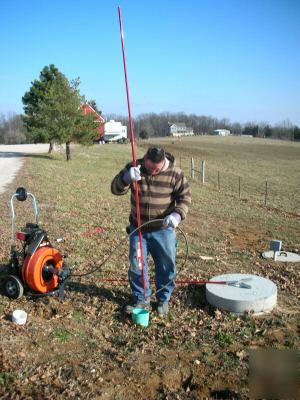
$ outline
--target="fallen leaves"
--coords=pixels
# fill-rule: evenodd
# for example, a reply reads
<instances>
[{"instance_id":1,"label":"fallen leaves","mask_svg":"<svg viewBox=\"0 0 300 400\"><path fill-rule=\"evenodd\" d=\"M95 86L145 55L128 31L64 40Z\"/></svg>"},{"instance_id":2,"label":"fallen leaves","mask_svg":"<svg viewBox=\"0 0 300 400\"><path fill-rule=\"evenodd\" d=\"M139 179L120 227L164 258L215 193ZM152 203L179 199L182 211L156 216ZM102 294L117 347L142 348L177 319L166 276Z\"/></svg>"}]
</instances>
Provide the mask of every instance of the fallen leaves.
<instances>
[{"instance_id":1,"label":"fallen leaves","mask_svg":"<svg viewBox=\"0 0 300 400\"><path fill-rule=\"evenodd\" d=\"M113 197L109 192L110 177L105 175L107 170L112 168L111 154L118 153L118 165L114 165L114 172L127 160L126 148L100 146L88 149L97 165L92 163L88 172L84 169L80 155L68 166L60 160L32 160L31 174L43 167L43 174L34 179L24 170L14 184L30 186L31 192L43 195L43 202L52 205L41 209L44 225L52 237L65 236L67 240L59 245L69 256L71 265L79 261L74 273L87 272L114 251L112 259L96 273L78 280L74 277L67 289L64 303L55 298L32 300L25 297L12 303L1 295L0 300L1 334L0 369L9 374L5 385L0 387L0 394L12 398L54 398L60 400L79 398L119 399L186 399L189 392L190 398L201 398L202 392L209 398L210 388L223 384L225 379L242 385L246 399L248 347L287 346L298 346L300 339L296 337L299 294L299 270L297 265L281 265L259 259L259 250L262 245L261 231L265 214L255 214L252 208L247 215L242 205L223 203L220 208L220 192L215 197L212 191L193 188L194 201L188 220L182 227L188 236L191 256L182 271L180 267L185 253L179 234L178 263L178 279L199 280L234 271L257 274L273 280L279 288L279 306L286 311L258 317L251 315L237 316L211 307L206 300L204 285L187 285L176 288L170 303L170 315L164 319L158 317L153 308L149 328L139 328L123 315L123 309L131 299L128 285L114 285L107 282L99 283L98 278L127 278L128 256L128 238L124 231L127 222L129 207L128 198ZM9 210L3 200L0 242L0 262L6 262L9 256L9 219ZM26 309L30 317L30 323L24 327L15 327L7 317L15 307ZM281 226L290 221L276 220L276 234ZM22 217L29 221L31 216L27 209ZM108 155L98 154L100 147L104 147ZM300 246L291 235L292 247ZM52 186L47 178L50 170ZM266 236L274 234L273 228ZM202 390L198 393L200 381ZM88 203L86 193L90 194ZM249 219L253 225L249 228Z\"/></svg>"},{"instance_id":2,"label":"fallen leaves","mask_svg":"<svg viewBox=\"0 0 300 400\"><path fill-rule=\"evenodd\" d=\"M82 236L86 237L90 237L94 236L98 234L101 234L105 232L105 229L102 227L94 227L96 228L92 228L82 233Z\"/></svg>"},{"instance_id":3,"label":"fallen leaves","mask_svg":"<svg viewBox=\"0 0 300 400\"><path fill-rule=\"evenodd\" d=\"M246 351L245 350L241 350L239 351L238 351L235 353L239 360L242 361L248 357L248 355Z\"/></svg>"}]
</instances>

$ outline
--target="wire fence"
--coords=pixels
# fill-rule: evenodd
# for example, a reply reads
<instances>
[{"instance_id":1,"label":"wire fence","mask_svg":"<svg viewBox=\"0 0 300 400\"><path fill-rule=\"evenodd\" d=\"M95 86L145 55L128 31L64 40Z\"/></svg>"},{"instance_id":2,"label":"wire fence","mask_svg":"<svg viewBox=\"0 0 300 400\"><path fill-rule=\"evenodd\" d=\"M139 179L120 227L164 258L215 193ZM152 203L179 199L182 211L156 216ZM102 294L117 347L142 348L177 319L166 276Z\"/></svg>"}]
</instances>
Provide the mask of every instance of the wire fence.
<instances>
[{"instance_id":1,"label":"wire fence","mask_svg":"<svg viewBox=\"0 0 300 400\"><path fill-rule=\"evenodd\" d=\"M196 182L198 181L200 185L205 186L229 195L233 196L238 200L246 200L253 203L276 209L280 211L293 214L295 216L300 217L300 185L296 187L285 182L278 183L276 180L251 177L240 174L227 172L223 170L210 167L205 160L195 160L192 156L191 158L183 157L179 157L179 166L192 181Z\"/></svg>"}]
</instances>

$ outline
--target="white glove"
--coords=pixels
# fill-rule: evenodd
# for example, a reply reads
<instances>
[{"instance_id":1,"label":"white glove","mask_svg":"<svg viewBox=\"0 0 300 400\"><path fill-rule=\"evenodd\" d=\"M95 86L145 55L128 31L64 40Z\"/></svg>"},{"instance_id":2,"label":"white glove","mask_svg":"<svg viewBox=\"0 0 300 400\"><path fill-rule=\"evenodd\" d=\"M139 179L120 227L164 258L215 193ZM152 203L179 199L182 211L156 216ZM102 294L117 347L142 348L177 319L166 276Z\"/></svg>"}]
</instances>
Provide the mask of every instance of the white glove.
<instances>
[{"instance_id":1,"label":"white glove","mask_svg":"<svg viewBox=\"0 0 300 400\"><path fill-rule=\"evenodd\" d=\"M181 222L181 218L180 214L174 212L164 218L164 226L168 227L173 228L175 229L179 224Z\"/></svg>"},{"instance_id":2,"label":"white glove","mask_svg":"<svg viewBox=\"0 0 300 400\"><path fill-rule=\"evenodd\" d=\"M126 184L130 184L132 182L140 181L141 179L141 170L140 172L141 165L140 165L136 167L131 167L128 171L127 170L123 176L123 179Z\"/></svg>"},{"instance_id":3,"label":"white glove","mask_svg":"<svg viewBox=\"0 0 300 400\"><path fill-rule=\"evenodd\" d=\"M131 167L129 170L131 181L132 182L140 181L141 179L141 170L140 172L141 165L140 165L136 167Z\"/></svg>"}]
</instances>

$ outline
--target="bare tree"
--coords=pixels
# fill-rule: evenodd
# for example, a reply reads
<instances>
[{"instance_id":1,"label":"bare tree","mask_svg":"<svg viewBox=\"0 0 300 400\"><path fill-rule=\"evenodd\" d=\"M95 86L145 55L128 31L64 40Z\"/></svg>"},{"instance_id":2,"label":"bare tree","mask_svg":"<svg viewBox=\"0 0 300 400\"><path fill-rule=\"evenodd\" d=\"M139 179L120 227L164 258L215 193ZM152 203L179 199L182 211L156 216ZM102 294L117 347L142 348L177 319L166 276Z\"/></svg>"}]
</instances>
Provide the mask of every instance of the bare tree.
<instances>
[{"instance_id":1,"label":"bare tree","mask_svg":"<svg viewBox=\"0 0 300 400\"><path fill-rule=\"evenodd\" d=\"M295 129L289 120L285 120L273 127L265 121L258 122L256 121L250 121L243 125L238 122L232 122L227 118L220 119L210 116L191 114L187 114L183 112L173 113L167 111L158 114L156 113L144 113L139 115L133 120L135 136L138 136L138 132L147 131L149 137L161 137L168 136L170 124L180 122L185 123L187 127L191 127L196 135L204 135L209 134L216 129L226 129L230 130L232 134L237 135L245 134L252 135L256 137L276 137L276 138L293 140ZM114 119L121 122L127 126L129 131L128 118L114 114L107 114L106 118Z\"/></svg>"},{"instance_id":2,"label":"bare tree","mask_svg":"<svg viewBox=\"0 0 300 400\"><path fill-rule=\"evenodd\" d=\"M6 116L1 113L0 120L0 143L7 144L21 144L26 142L26 129L24 125L21 116L15 113L11 112Z\"/></svg>"}]
</instances>

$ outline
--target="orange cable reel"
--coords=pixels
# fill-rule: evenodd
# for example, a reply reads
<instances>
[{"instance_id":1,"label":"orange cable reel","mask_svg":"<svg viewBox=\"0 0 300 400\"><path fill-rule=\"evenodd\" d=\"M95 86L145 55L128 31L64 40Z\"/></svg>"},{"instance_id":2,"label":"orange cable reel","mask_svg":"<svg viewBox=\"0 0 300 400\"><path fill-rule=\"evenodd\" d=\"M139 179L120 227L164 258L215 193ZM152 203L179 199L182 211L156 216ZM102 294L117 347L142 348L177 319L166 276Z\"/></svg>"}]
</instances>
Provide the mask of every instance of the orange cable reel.
<instances>
[{"instance_id":1,"label":"orange cable reel","mask_svg":"<svg viewBox=\"0 0 300 400\"><path fill-rule=\"evenodd\" d=\"M45 293L50 292L58 287L59 282L57 274L52 270L54 269L57 271L62 268L63 264L63 260L62 256L59 251L54 248L48 246L44 246L38 248L36 252L32 255L27 255L24 261L22 272L23 279L26 283L30 289L41 293Z\"/></svg>"}]
</instances>

